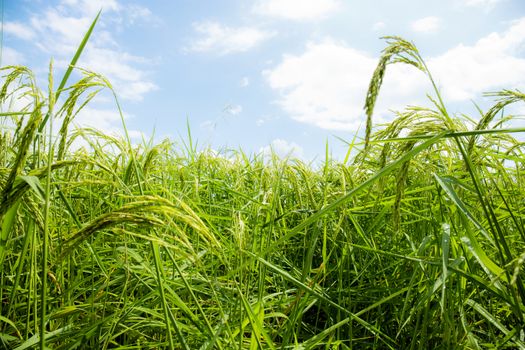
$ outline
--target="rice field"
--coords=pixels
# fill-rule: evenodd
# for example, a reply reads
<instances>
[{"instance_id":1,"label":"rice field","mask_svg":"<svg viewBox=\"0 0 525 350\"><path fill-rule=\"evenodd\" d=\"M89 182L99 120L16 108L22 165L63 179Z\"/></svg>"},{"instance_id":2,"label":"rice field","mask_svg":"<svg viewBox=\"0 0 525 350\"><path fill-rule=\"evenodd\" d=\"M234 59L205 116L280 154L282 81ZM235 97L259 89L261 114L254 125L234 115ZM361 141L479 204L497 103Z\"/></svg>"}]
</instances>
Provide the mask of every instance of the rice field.
<instances>
[{"instance_id":1,"label":"rice field","mask_svg":"<svg viewBox=\"0 0 525 350\"><path fill-rule=\"evenodd\" d=\"M347 157L338 163L327 154L320 167L295 159L246 154L241 151L215 152L197 149L189 133L184 142L132 143L127 135L117 137L92 129L72 128L71 121L100 88L111 91L111 83L95 73L83 71L80 79L71 83L71 74L90 36L96 19L60 82L55 88L51 66L47 87L38 86L31 71L23 67L4 67L0 100L5 107L21 94L29 102L24 108L2 110L0 136L0 348L11 349L525 349L525 144L518 137L525 129L512 127L520 121L506 112L508 105L525 102L525 95L518 90L504 90L491 95L497 99L493 107L477 116L450 115L416 46L398 37L388 37L365 100L367 121L364 138L349 136ZM427 75L435 89L429 92L433 108L407 107L388 125L374 126L373 108L389 64L410 64Z\"/></svg>"}]
</instances>

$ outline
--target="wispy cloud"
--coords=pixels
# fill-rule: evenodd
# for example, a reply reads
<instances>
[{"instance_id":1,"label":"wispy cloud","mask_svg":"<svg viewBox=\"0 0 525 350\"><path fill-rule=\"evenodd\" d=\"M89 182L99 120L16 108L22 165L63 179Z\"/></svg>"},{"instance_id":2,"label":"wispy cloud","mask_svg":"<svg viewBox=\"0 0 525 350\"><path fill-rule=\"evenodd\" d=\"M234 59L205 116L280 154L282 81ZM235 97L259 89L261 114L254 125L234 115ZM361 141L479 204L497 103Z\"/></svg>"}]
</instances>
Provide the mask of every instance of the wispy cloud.
<instances>
[{"instance_id":1,"label":"wispy cloud","mask_svg":"<svg viewBox=\"0 0 525 350\"><path fill-rule=\"evenodd\" d=\"M280 63L263 74L270 87L279 93L278 105L293 119L325 129L344 130L355 130L364 120L363 106L369 81L377 62L377 58L330 38L307 44L304 52L298 55L284 55ZM445 99L452 101L465 101L480 96L482 92L491 91L503 88L525 88L525 59L522 55L522 49L525 44L525 18L515 22L504 32L491 34L479 40L473 45L459 45L438 56L426 58L428 65ZM430 85L422 73L407 65L393 65L388 68L376 108L377 122L384 121L391 115L389 109L400 110L407 105L427 103L424 93L430 91Z\"/></svg>"},{"instance_id":2,"label":"wispy cloud","mask_svg":"<svg viewBox=\"0 0 525 350\"><path fill-rule=\"evenodd\" d=\"M70 11L76 11L83 15L92 16L97 14L99 10L103 10L105 12L116 11L120 11L121 7L117 0L61 0L60 4L65 10Z\"/></svg>"},{"instance_id":3,"label":"wispy cloud","mask_svg":"<svg viewBox=\"0 0 525 350\"><path fill-rule=\"evenodd\" d=\"M412 22L411 26L412 30L416 32L427 33L433 33L438 31L441 25L441 19L437 17L433 16L429 16L427 17L421 18L413 22Z\"/></svg>"},{"instance_id":4,"label":"wispy cloud","mask_svg":"<svg viewBox=\"0 0 525 350\"><path fill-rule=\"evenodd\" d=\"M341 0L259 0L253 7L253 12L263 15L290 20L301 21L307 21L324 19L339 9L342 5Z\"/></svg>"},{"instance_id":5,"label":"wispy cloud","mask_svg":"<svg viewBox=\"0 0 525 350\"><path fill-rule=\"evenodd\" d=\"M224 112L225 112L232 115L237 115L241 113L243 109L241 105L228 105L224 108Z\"/></svg>"},{"instance_id":6,"label":"wispy cloud","mask_svg":"<svg viewBox=\"0 0 525 350\"><path fill-rule=\"evenodd\" d=\"M487 10L489 10L493 8L504 0L461 0L462 4L466 6L476 7L483 8Z\"/></svg>"},{"instance_id":7,"label":"wispy cloud","mask_svg":"<svg viewBox=\"0 0 525 350\"><path fill-rule=\"evenodd\" d=\"M14 65L19 65L24 64L26 63L26 59L24 55L16 50L12 48L5 46L4 46L2 50L2 59L1 66Z\"/></svg>"},{"instance_id":8,"label":"wispy cloud","mask_svg":"<svg viewBox=\"0 0 525 350\"><path fill-rule=\"evenodd\" d=\"M200 38L194 40L188 48L189 51L202 52L215 52L223 55L225 54L248 51L276 34L275 32L267 31L252 27L229 27L217 22L208 21L198 22L193 24L194 29L201 34Z\"/></svg>"},{"instance_id":9,"label":"wispy cloud","mask_svg":"<svg viewBox=\"0 0 525 350\"><path fill-rule=\"evenodd\" d=\"M152 23L156 25L160 24L162 21L152 13L150 9L146 7L141 6L133 4L127 7L125 12L128 20L132 25L137 22L142 21L148 23Z\"/></svg>"},{"instance_id":10,"label":"wispy cloud","mask_svg":"<svg viewBox=\"0 0 525 350\"><path fill-rule=\"evenodd\" d=\"M276 121L280 119L279 116L273 115L264 114L255 121L256 126L259 127L263 126L265 124Z\"/></svg>"},{"instance_id":11,"label":"wispy cloud","mask_svg":"<svg viewBox=\"0 0 525 350\"><path fill-rule=\"evenodd\" d=\"M114 109L96 108L89 105L85 107L78 113L73 121L73 125L83 128L92 128L97 130L101 130L108 134L118 137L124 137L124 131L122 127L122 120L118 111ZM128 129L128 134L132 140L138 141L145 136L143 131ZM73 150L88 145L81 139L77 138L72 145ZM133 117L124 112L124 120L129 119Z\"/></svg>"},{"instance_id":12,"label":"wispy cloud","mask_svg":"<svg viewBox=\"0 0 525 350\"><path fill-rule=\"evenodd\" d=\"M35 33L34 32L31 28L24 24L19 22L5 22L3 26L3 29L6 34L10 34L24 40L31 40L35 37Z\"/></svg>"},{"instance_id":13,"label":"wispy cloud","mask_svg":"<svg viewBox=\"0 0 525 350\"><path fill-rule=\"evenodd\" d=\"M32 16L29 24L38 35L34 42L41 50L47 53L66 55L70 55L74 53L83 36L89 27L90 23L93 19L87 16L76 16L72 15L65 9L60 10L57 8L47 8L41 12Z\"/></svg>"},{"instance_id":14,"label":"wispy cloud","mask_svg":"<svg viewBox=\"0 0 525 350\"><path fill-rule=\"evenodd\" d=\"M248 77L242 77L239 83L239 86L245 88L243 87L248 87L250 85L250 81Z\"/></svg>"},{"instance_id":15,"label":"wispy cloud","mask_svg":"<svg viewBox=\"0 0 525 350\"><path fill-rule=\"evenodd\" d=\"M379 22L374 23L372 29L375 31L379 31L385 28L386 26L387 25L383 22L381 21L377 21Z\"/></svg>"},{"instance_id":16,"label":"wispy cloud","mask_svg":"<svg viewBox=\"0 0 525 350\"><path fill-rule=\"evenodd\" d=\"M92 70L105 76L109 79L119 96L125 99L137 101L141 101L147 93L159 89L153 82L149 80L147 72L139 67L152 61L140 56L135 56L125 52L108 48L92 46L85 54L81 61L82 66L88 67Z\"/></svg>"},{"instance_id":17,"label":"wispy cloud","mask_svg":"<svg viewBox=\"0 0 525 350\"><path fill-rule=\"evenodd\" d=\"M111 110L95 108L90 106L85 106L75 118L74 121L75 124L84 127L90 127L103 130L107 132L115 133L119 133L121 129L121 118L119 113L115 109ZM129 119L129 116L125 115L125 119Z\"/></svg>"},{"instance_id":18,"label":"wispy cloud","mask_svg":"<svg viewBox=\"0 0 525 350\"><path fill-rule=\"evenodd\" d=\"M206 120L202 122L201 122L199 126L203 129L209 132L214 131L217 125L217 122L212 120Z\"/></svg>"},{"instance_id":19,"label":"wispy cloud","mask_svg":"<svg viewBox=\"0 0 525 350\"><path fill-rule=\"evenodd\" d=\"M41 6L26 19L4 24L4 30L15 37L13 40L25 40L24 45L30 49L39 48L45 55L54 57L55 67L64 69L69 63L71 58L99 10L103 9L103 13L77 65L79 67L102 74L110 81L119 97L130 100L141 100L148 93L158 88L149 76L149 70L152 65L152 60L131 54L121 47L114 36L115 31L139 21L151 20L155 16L144 7L114 0L59 0L55 6ZM95 99L76 116L74 123L78 125L95 127L106 132L122 134L121 118L115 107L114 102L102 94ZM27 59L19 52L4 46L2 64L27 64ZM34 71L43 71L49 62L30 61L29 63ZM133 135L140 135L138 131L128 130Z\"/></svg>"},{"instance_id":20,"label":"wispy cloud","mask_svg":"<svg viewBox=\"0 0 525 350\"><path fill-rule=\"evenodd\" d=\"M141 67L146 66L151 67L152 61L144 57L135 56L122 49L115 39L108 26L119 26L126 21L130 24L140 18L154 17L149 10L141 6L129 4L122 4L115 0L62 0L57 6L44 8L38 13L34 13L26 23L12 23L8 25L9 31L22 39L30 40L45 53L55 57L57 66L65 67L71 58L98 11L103 8L103 14L90 41L87 46L77 65L83 68L95 71L107 77L115 88L119 96L125 99L136 100L142 100L145 95L158 87L148 76L148 71Z\"/></svg>"},{"instance_id":21,"label":"wispy cloud","mask_svg":"<svg viewBox=\"0 0 525 350\"><path fill-rule=\"evenodd\" d=\"M303 148L296 143L281 139L275 139L268 145L259 149L259 153L262 153L264 157L269 157L274 153L280 157L286 157L290 156L299 158L303 157L304 152Z\"/></svg>"}]
</instances>

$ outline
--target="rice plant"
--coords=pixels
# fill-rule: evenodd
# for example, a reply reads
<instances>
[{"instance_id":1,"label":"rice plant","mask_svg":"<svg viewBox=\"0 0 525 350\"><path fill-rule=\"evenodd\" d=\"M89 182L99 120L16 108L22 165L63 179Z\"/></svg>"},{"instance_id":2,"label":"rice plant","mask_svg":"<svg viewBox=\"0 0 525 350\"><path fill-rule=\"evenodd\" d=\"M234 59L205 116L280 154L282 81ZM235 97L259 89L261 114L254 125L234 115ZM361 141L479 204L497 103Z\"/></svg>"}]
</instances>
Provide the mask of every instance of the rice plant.
<instances>
[{"instance_id":1,"label":"rice plant","mask_svg":"<svg viewBox=\"0 0 525 350\"><path fill-rule=\"evenodd\" d=\"M96 18L56 90L51 64L47 92L41 91L31 71L23 67L4 67L0 99L4 107L0 138L0 287L0 347L8 349L143 349L444 349L525 348L525 295L523 266L525 261L525 166L524 143L513 136L525 129L506 127L514 117L505 113L504 106L525 101L525 94L515 90L496 92L497 103L479 118L449 114L437 88L429 95L434 108L410 107L398 113L393 123L373 128L373 110L388 64L411 64L433 79L415 45L398 37L390 37L370 84L365 110L368 120L363 144L352 142L349 147L362 147L355 157L339 163L327 156L320 168L296 159L266 158L237 151L219 153L197 149L190 136L180 144L167 140L156 145L146 142L133 145L128 136L116 137L94 129L70 127L74 117L102 88L112 92L111 84L98 74L74 68L97 22ZM23 98L28 104L19 110L8 109L13 98ZM77 82L68 83L74 69L83 75ZM80 139L84 148L71 147Z\"/></svg>"}]
</instances>

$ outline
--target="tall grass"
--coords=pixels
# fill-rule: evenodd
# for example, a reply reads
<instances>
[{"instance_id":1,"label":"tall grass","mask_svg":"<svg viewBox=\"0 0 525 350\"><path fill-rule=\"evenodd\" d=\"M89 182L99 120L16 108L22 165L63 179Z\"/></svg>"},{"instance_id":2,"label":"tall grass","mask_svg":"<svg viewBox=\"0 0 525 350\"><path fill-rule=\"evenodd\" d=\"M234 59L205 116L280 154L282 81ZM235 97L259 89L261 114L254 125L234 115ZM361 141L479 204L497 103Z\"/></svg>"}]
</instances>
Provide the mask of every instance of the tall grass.
<instances>
[{"instance_id":1,"label":"tall grass","mask_svg":"<svg viewBox=\"0 0 525 350\"><path fill-rule=\"evenodd\" d=\"M54 91L50 67L48 93L41 92L30 70L22 67L5 67L0 99L4 106L22 93L28 101L26 108L1 112L0 157L0 267L0 346L7 349L49 348L62 349L154 348L195 349L332 349L525 348L523 266L525 259L524 144L512 136L525 130L506 128L513 117L504 113L504 107L525 100L521 91L504 90L494 95L500 100L479 118L449 114L437 88L433 92L434 108L409 107L391 123L373 130L373 108L388 64L407 62L432 78L415 45L391 36L371 82L366 102L367 126L363 146L355 157L340 164L327 156L324 165L318 169L299 160L232 152L220 154L196 149L190 136L182 147L169 141L133 145L127 136L118 138L93 129L71 129L70 122L100 88L112 89L103 77L83 70L79 81L67 86L72 66ZM74 66L94 26L95 20L72 62ZM76 150L70 146L80 139L88 146Z\"/></svg>"}]
</instances>

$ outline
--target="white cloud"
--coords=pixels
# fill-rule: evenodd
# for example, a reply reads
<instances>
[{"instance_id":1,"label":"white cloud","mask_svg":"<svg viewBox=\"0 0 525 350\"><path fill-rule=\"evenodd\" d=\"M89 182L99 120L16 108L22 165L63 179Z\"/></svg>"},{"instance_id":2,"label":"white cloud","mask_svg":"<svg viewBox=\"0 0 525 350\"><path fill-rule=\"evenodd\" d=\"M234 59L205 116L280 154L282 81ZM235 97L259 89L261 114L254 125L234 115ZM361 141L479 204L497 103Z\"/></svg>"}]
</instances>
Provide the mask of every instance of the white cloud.
<instances>
[{"instance_id":1,"label":"white cloud","mask_svg":"<svg viewBox=\"0 0 525 350\"><path fill-rule=\"evenodd\" d=\"M304 53L298 56L286 55L278 66L271 70L266 70L263 74L272 88L280 92L281 97L277 102L293 119L327 129L355 130L362 121L364 101L369 82L378 60L365 53L328 38L318 43L309 43ZM385 83L392 82L397 85L392 89L394 96L388 101L394 104L397 98L399 107L403 103L413 102L407 98L419 87L412 84L413 79L407 79L406 75L410 73L410 67L399 66L390 67Z\"/></svg>"},{"instance_id":2,"label":"white cloud","mask_svg":"<svg viewBox=\"0 0 525 350\"><path fill-rule=\"evenodd\" d=\"M150 62L142 57L130 55L128 53L106 48L96 47L90 47L80 61L80 66L87 68L106 77L114 87L119 96L128 100L141 101L146 93L159 89L156 85L148 80L146 72L133 66L138 63L146 63Z\"/></svg>"},{"instance_id":3,"label":"white cloud","mask_svg":"<svg viewBox=\"0 0 525 350\"><path fill-rule=\"evenodd\" d=\"M77 66L99 73L107 77L120 97L131 100L142 100L145 94L159 88L149 79L147 71L141 65L152 66L152 61L143 57L131 55L119 47L112 33L106 29L110 24L113 28L127 18L128 22L132 23L139 18L144 19L153 17L149 9L135 5L123 5L114 0L62 0L58 6L44 8L41 13L36 13L30 18L29 23L22 23L34 36L33 41L38 48L56 58L56 65L65 67L76 50L98 11L103 8L103 14L79 61Z\"/></svg>"},{"instance_id":4,"label":"white cloud","mask_svg":"<svg viewBox=\"0 0 525 350\"><path fill-rule=\"evenodd\" d=\"M80 17L68 15L59 11L54 8L50 8L41 13L33 16L30 21L31 26L39 35L36 44L44 51L50 53L61 53L67 55L74 53L77 47L88 28L92 20L88 17Z\"/></svg>"},{"instance_id":5,"label":"white cloud","mask_svg":"<svg viewBox=\"0 0 525 350\"><path fill-rule=\"evenodd\" d=\"M223 54L248 51L276 34L274 32L266 31L251 27L240 27L234 28L223 25L217 22L207 21L193 24L195 30L203 36L193 42L188 49L191 51L202 52L217 52Z\"/></svg>"},{"instance_id":6,"label":"white cloud","mask_svg":"<svg viewBox=\"0 0 525 350\"><path fill-rule=\"evenodd\" d=\"M278 92L280 96L276 102L289 116L295 120L327 129L342 130L356 130L358 126L364 122L363 108L368 84L377 63L377 58L348 46L344 43L327 38L318 42L310 42L303 53L298 55L284 55L280 63L271 69L264 71L263 75L270 87ZM515 22L507 31L500 33L493 33L481 39L472 46L459 45L438 56L427 58L428 65L445 99L449 101L464 101L480 96L482 92L491 91L503 88L525 88L525 59L522 54L525 43L525 18ZM407 105L429 105L424 93L431 92L431 86L424 75L411 66L396 64L388 67L375 110L375 123L382 122L391 117L389 110L402 110Z\"/></svg>"},{"instance_id":7,"label":"white cloud","mask_svg":"<svg viewBox=\"0 0 525 350\"><path fill-rule=\"evenodd\" d=\"M157 25L161 23L161 20L153 14L149 8L144 7L137 5L132 4L128 6L126 13L129 21L132 25L139 20Z\"/></svg>"},{"instance_id":8,"label":"white cloud","mask_svg":"<svg viewBox=\"0 0 525 350\"><path fill-rule=\"evenodd\" d=\"M150 92L155 91L159 89L157 85L151 82L145 81L136 81L129 83L124 81L118 83L117 89L117 93L119 93L119 96L125 99L135 101L143 101L144 95Z\"/></svg>"},{"instance_id":9,"label":"white cloud","mask_svg":"<svg viewBox=\"0 0 525 350\"><path fill-rule=\"evenodd\" d=\"M243 109L241 105L228 105L224 108L224 112L228 113L232 115L236 115L241 113Z\"/></svg>"},{"instance_id":10,"label":"white cloud","mask_svg":"<svg viewBox=\"0 0 525 350\"><path fill-rule=\"evenodd\" d=\"M231 114L236 115L242 112L243 109L241 105L235 105L234 107L233 105L229 111Z\"/></svg>"},{"instance_id":11,"label":"white cloud","mask_svg":"<svg viewBox=\"0 0 525 350\"><path fill-rule=\"evenodd\" d=\"M122 128L122 120L118 111L114 108L111 109L97 108L87 105L74 117L73 124L80 127L89 127L98 130L102 130L107 133L117 136L124 137L124 132ZM130 129L128 129L129 136L133 139L139 140L144 135L141 131ZM124 120L127 120L133 117L125 112L123 112Z\"/></svg>"},{"instance_id":12,"label":"white cloud","mask_svg":"<svg viewBox=\"0 0 525 350\"><path fill-rule=\"evenodd\" d=\"M258 118L255 122L256 126L260 127L265 124L271 122L275 121L279 119L279 117L274 115L262 115L262 116Z\"/></svg>"},{"instance_id":13,"label":"white cloud","mask_svg":"<svg viewBox=\"0 0 525 350\"><path fill-rule=\"evenodd\" d=\"M133 62L133 56L120 52L105 48L91 47L83 59L83 63L95 71L107 76L122 77L126 77L126 81L134 81L141 80L144 74L143 72L131 66L129 63Z\"/></svg>"},{"instance_id":14,"label":"white cloud","mask_svg":"<svg viewBox=\"0 0 525 350\"><path fill-rule=\"evenodd\" d=\"M280 157L286 157L290 156L295 157L302 158L304 153L303 148L297 144L293 142L289 142L285 140L281 139L275 139L268 145L264 147L260 148L259 152L263 154L266 157L271 156L273 152Z\"/></svg>"},{"instance_id":15,"label":"white cloud","mask_svg":"<svg viewBox=\"0 0 525 350\"><path fill-rule=\"evenodd\" d=\"M215 121L210 120L206 120L201 123L200 124L199 126L203 129L209 132L213 131L216 127L217 126Z\"/></svg>"},{"instance_id":16,"label":"white cloud","mask_svg":"<svg viewBox=\"0 0 525 350\"><path fill-rule=\"evenodd\" d=\"M244 77L240 80L239 85L241 87L248 87L250 83L250 81L248 77Z\"/></svg>"},{"instance_id":17,"label":"white cloud","mask_svg":"<svg viewBox=\"0 0 525 350\"><path fill-rule=\"evenodd\" d=\"M31 97L31 89L29 86L21 87L15 83L10 85L7 91L7 98L0 103L0 110L3 112L12 111L33 110L32 106L34 105L34 98ZM11 127L15 128L16 126L12 119L8 118L4 118L0 125L0 129L4 127ZM8 70L2 73L5 74L12 71Z\"/></svg>"},{"instance_id":18,"label":"white cloud","mask_svg":"<svg viewBox=\"0 0 525 350\"><path fill-rule=\"evenodd\" d=\"M4 46L2 50L2 59L1 66L15 65L19 65L24 64L26 60L23 54L12 48L5 46Z\"/></svg>"},{"instance_id":19,"label":"white cloud","mask_svg":"<svg viewBox=\"0 0 525 350\"><path fill-rule=\"evenodd\" d=\"M375 23L374 24L372 28L375 31L379 31L385 28L386 26L385 22L379 21Z\"/></svg>"},{"instance_id":20,"label":"white cloud","mask_svg":"<svg viewBox=\"0 0 525 350\"><path fill-rule=\"evenodd\" d=\"M487 9L491 9L497 5L499 3L503 1L504 0L461 0L462 2L465 6L480 7Z\"/></svg>"},{"instance_id":21,"label":"white cloud","mask_svg":"<svg viewBox=\"0 0 525 350\"><path fill-rule=\"evenodd\" d=\"M341 7L341 0L260 0L255 5L253 9L256 13L268 16L291 20L302 21L317 20L322 19L333 13Z\"/></svg>"},{"instance_id":22,"label":"white cloud","mask_svg":"<svg viewBox=\"0 0 525 350\"><path fill-rule=\"evenodd\" d=\"M115 11L119 11L121 8L117 0L62 0L61 5L69 11L72 10L77 11L81 13L86 16L93 17L101 10L105 13Z\"/></svg>"},{"instance_id":23,"label":"white cloud","mask_svg":"<svg viewBox=\"0 0 525 350\"><path fill-rule=\"evenodd\" d=\"M435 32L440 28L441 22L440 18L433 16L429 16L417 20L413 22L412 21L411 27L413 31L418 32L427 33L431 33Z\"/></svg>"},{"instance_id":24,"label":"white cloud","mask_svg":"<svg viewBox=\"0 0 525 350\"><path fill-rule=\"evenodd\" d=\"M525 88L525 59L523 52L525 41L525 17L514 23L509 29L502 33L492 33L476 42L473 46L459 45L436 57L428 60L429 67L440 83L444 95L447 99L459 101L471 99L483 92L491 91L502 88Z\"/></svg>"},{"instance_id":25,"label":"white cloud","mask_svg":"<svg viewBox=\"0 0 525 350\"><path fill-rule=\"evenodd\" d=\"M15 36L21 39L26 40L31 40L34 38L35 34L33 30L31 28L24 24L19 22L5 22L3 26L3 29L5 33L14 35Z\"/></svg>"},{"instance_id":26,"label":"white cloud","mask_svg":"<svg viewBox=\"0 0 525 350\"><path fill-rule=\"evenodd\" d=\"M75 117L72 122L73 125L83 128L92 128L97 130L101 130L105 133L119 137L124 137L125 135L122 126L122 120L118 111L114 108L110 109L100 108L96 108L88 105L81 110ZM136 140L137 141L144 137L144 133L138 130L128 129L128 134L132 140ZM133 116L123 112L124 118L126 120L132 118ZM80 142L80 146L84 143ZM78 144L74 148L78 148Z\"/></svg>"},{"instance_id":27,"label":"white cloud","mask_svg":"<svg viewBox=\"0 0 525 350\"><path fill-rule=\"evenodd\" d=\"M110 110L94 108L89 106L85 106L80 112L73 120L74 124L84 127L90 127L108 132L119 132L121 129L121 119L120 115L116 109L112 109Z\"/></svg>"},{"instance_id":28,"label":"white cloud","mask_svg":"<svg viewBox=\"0 0 525 350\"><path fill-rule=\"evenodd\" d=\"M103 131L106 135L110 135L122 138L126 136L122 127L122 122L119 112L114 108L110 109L96 108L88 105L81 110L75 117L72 122L72 130L74 127L87 128L91 128L98 131ZM89 144L85 139L76 137L70 146L70 150L74 151L83 147L90 148ZM144 132L138 130L128 129L128 134L132 141L133 142L139 142L145 138ZM107 144L103 147L110 147L104 149L109 150L113 149L118 152L111 144ZM124 120L128 119L132 117L124 112Z\"/></svg>"},{"instance_id":29,"label":"white cloud","mask_svg":"<svg viewBox=\"0 0 525 350\"><path fill-rule=\"evenodd\" d=\"M119 97L130 100L139 101L149 92L158 88L151 80L143 66L152 67L152 61L146 58L133 55L120 48L112 33L123 23L132 24L140 20L154 23L155 18L149 9L136 5L131 5L115 0L61 0L57 6L47 6L34 13L26 22L12 22L3 24L5 31L31 43L44 52L55 58L55 67L66 67L99 10L103 8L103 13L77 65L78 66L104 75L114 87ZM88 126L111 133L122 135L121 119L112 99L106 94L101 94L80 112L73 122L78 125ZM8 47L4 47L2 54L2 65L24 63L24 55ZM129 129L131 137L139 137L142 133ZM43 68L38 66L30 68L37 70ZM19 106L22 100L16 100ZM39 62L31 62L33 66Z\"/></svg>"}]
</instances>

